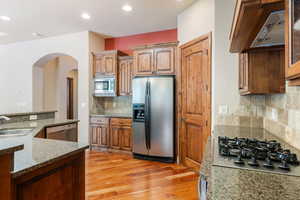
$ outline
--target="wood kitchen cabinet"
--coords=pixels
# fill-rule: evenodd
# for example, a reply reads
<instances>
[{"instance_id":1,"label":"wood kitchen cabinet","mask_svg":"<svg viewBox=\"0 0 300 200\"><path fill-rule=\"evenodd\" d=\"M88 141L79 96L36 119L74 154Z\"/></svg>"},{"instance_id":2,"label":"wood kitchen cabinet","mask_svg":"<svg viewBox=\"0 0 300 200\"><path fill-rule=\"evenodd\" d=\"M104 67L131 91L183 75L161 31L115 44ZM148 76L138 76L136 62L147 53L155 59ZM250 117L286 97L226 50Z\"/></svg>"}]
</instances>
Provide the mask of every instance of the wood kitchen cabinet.
<instances>
[{"instance_id":1,"label":"wood kitchen cabinet","mask_svg":"<svg viewBox=\"0 0 300 200\"><path fill-rule=\"evenodd\" d=\"M134 75L139 75L141 76L152 75L154 69L153 60L153 49L146 49L142 50L138 50L134 52Z\"/></svg>"},{"instance_id":2,"label":"wood kitchen cabinet","mask_svg":"<svg viewBox=\"0 0 300 200\"><path fill-rule=\"evenodd\" d=\"M258 94L266 94L281 93L285 92L284 66L284 51L283 47L275 47L270 48L263 48L250 50L246 52L239 54L239 89L241 95Z\"/></svg>"},{"instance_id":3,"label":"wood kitchen cabinet","mask_svg":"<svg viewBox=\"0 0 300 200\"><path fill-rule=\"evenodd\" d=\"M116 50L112 50L114 51L105 51L97 53L93 53L94 64L93 69L94 76L99 75L103 75L110 76L117 75L118 63L118 56L125 56L126 54Z\"/></svg>"},{"instance_id":4,"label":"wood kitchen cabinet","mask_svg":"<svg viewBox=\"0 0 300 200\"><path fill-rule=\"evenodd\" d=\"M123 57L119 57L119 67L118 71L119 83L119 92L118 92L120 96L128 96L132 95L132 86L133 68L133 57L129 56L125 56Z\"/></svg>"},{"instance_id":5,"label":"wood kitchen cabinet","mask_svg":"<svg viewBox=\"0 0 300 200\"><path fill-rule=\"evenodd\" d=\"M289 80L289 84L292 85L300 85L300 2L297 0L285 0L285 4L286 8L285 13L285 41L286 45L285 49L286 57L286 79Z\"/></svg>"},{"instance_id":6,"label":"wood kitchen cabinet","mask_svg":"<svg viewBox=\"0 0 300 200\"><path fill-rule=\"evenodd\" d=\"M175 73L175 67L176 63L175 61L177 50L177 43L163 43L165 44L160 44L152 45L148 46L138 47L134 49L134 76L139 76L160 75L171 75Z\"/></svg>"},{"instance_id":7,"label":"wood kitchen cabinet","mask_svg":"<svg viewBox=\"0 0 300 200\"><path fill-rule=\"evenodd\" d=\"M90 144L91 148L105 148L109 147L109 119L105 118L91 118L90 133Z\"/></svg>"},{"instance_id":8,"label":"wood kitchen cabinet","mask_svg":"<svg viewBox=\"0 0 300 200\"><path fill-rule=\"evenodd\" d=\"M131 151L132 149L132 127L131 129L132 124L131 119L112 118L111 121L110 135L111 141L110 139L111 144L111 148L114 149L126 151Z\"/></svg>"},{"instance_id":9,"label":"wood kitchen cabinet","mask_svg":"<svg viewBox=\"0 0 300 200\"><path fill-rule=\"evenodd\" d=\"M252 43L261 29L269 15L273 12L276 11L284 10L285 6L284 5L284 0L236 0L236 4L235 9L234 16L231 29L230 38L230 53L240 53L251 48Z\"/></svg>"},{"instance_id":10,"label":"wood kitchen cabinet","mask_svg":"<svg viewBox=\"0 0 300 200\"><path fill-rule=\"evenodd\" d=\"M91 149L96 150L113 150L130 152L132 149L132 120L124 118L112 118L92 117L91 120L90 143Z\"/></svg>"}]
</instances>

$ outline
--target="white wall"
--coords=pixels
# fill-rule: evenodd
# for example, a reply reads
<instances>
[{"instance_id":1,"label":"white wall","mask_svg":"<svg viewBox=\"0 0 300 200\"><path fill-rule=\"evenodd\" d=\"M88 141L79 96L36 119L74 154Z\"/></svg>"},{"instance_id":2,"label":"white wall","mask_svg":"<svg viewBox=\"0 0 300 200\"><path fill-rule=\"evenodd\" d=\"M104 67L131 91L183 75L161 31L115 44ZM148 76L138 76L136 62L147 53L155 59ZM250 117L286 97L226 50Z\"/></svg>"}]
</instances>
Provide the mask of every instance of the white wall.
<instances>
[{"instance_id":1,"label":"white wall","mask_svg":"<svg viewBox=\"0 0 300 200\"><path fill-rule=\"evenodd\" d=\"M79 127L79 140L82 142L88 142L89 107L89 78L90 74L89 57L89 31L71 34L48 38L5 45L0 46L0 95L1 93L0 113L22 112L27 111L32 111L33 93L32 95L33 83L32 77L33 73L32 67L40 58L46 55L56 53L62 53L74 57L78 62L79 83L78 84L78 101L79 105L78 112L80 122Z\"/></svg>"},{"instance_id":2,"label":"white wall","mask_svg":"<svg viewBox=\"0 0 300 200\"><path fill-rule=\"evenodd\" d=\"M42 93L38 95L39 96L42 95L43 103L42 111L43 110L58 110L57 106L58 102L57 100L59 96L57 93L57 89L59 85L57 81L58 71L58 59L56 58L54 59L49 61L45 66L39 67L33 67L36 68L42 68L44 72L43 77L44 78L43 83L43 88ZM34 76L32 80L39 79L40 78ZM33 109L36 110L34 103L33 105ZM37 93L39 91L33 91L33 93ZM37 95L33 95L36 96L37 96Z\"/></svg>"},{"instance_id":3,"label":"white wall","mask_svg":"<svg viewBox=\"0 0 300 200\"><path fill-rule=\"evenodd\" d=\"M233 17L233 13L235 4L235 0L198 0L190 7L178 16L178 39L182 45L183 44L209 32L213 32L212 37L212 123L214 126L218 110L220 105L228 105L229 109L233 109L239 103L238 82L238 60L237 55L229 53L229 34Z\"/></svg>"},{"instance_id":4,"label":"white wall","mask_svg":"<svg viewBox=\"0 0 300 200\"><path fill-rule=\"evenodd\" d=\"M194 3L188 8L181 13L178 17L178 37L180 44L183 44L200 36L208 33L214 30L214 8L215 0L198 0Z\"/></svg>"},{"instance_id":5,"label":"white wall","mask_svg":"<svg viewBox=\"0 0 300 200\"><path fill-rule=\"evenodd\" d=\"M69 72L73 70L77 69L77 62L72 57L68 56L60 56L62 57L58 57L58 74L57 81L58 85L57 90L57 110L59 111L57 114L58 118L62 119L66 118L67 114L67 77L69 76Z\"/></svg>"},{"instance_id":6,"label":"white wall","mask_svg":"<svg viewBox=\"0 0 300 200\"><path fill-rule=\"evenodd\" d=\"M214 96L214 107L215 107L213 115L217 117L219 105L228 105L229 112L233 112L239 104L240 98L238 87L238 54L233 54L229 52L230 45L229 36L234 13L235 4L236 0L216 0L215 7L215 55L214 78Z\"/></svg>"}]
</instances>

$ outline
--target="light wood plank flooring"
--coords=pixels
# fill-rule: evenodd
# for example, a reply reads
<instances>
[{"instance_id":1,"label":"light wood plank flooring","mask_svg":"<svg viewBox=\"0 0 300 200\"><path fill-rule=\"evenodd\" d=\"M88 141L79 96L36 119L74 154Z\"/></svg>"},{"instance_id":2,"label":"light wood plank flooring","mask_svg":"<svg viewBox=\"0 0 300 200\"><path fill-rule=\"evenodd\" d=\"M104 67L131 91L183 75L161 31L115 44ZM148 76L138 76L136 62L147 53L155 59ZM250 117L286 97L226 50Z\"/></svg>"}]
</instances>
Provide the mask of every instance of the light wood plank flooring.
<instances>
[{"instance_id":1,"label":"light wood plank flooring","mask_svg":"<svg viewBox=\"0 0 300 200\"><path fill-rule=\"evenodd\" d=\"M159 200L197 200L198 198L197 185L198 175L189 169L175 164L167 164L156 162L146 161L134 159L129 155L124 154L101 152L93 152L87 151L86 156L86 190L87 200Z\"/></svg>"}]
</instances>

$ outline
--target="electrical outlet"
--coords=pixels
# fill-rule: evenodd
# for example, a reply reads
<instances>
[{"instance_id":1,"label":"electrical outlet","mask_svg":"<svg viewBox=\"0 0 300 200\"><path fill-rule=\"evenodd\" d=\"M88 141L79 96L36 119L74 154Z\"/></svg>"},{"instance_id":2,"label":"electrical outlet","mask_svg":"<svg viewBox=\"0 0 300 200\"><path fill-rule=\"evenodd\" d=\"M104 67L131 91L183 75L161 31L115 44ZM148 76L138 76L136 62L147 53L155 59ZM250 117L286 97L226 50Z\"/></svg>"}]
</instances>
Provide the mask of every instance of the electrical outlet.
<instances>
[{"instance_id":1,"label":"electrical outlet","mask_svg":"<svg viewBox=\"0 0 300 200\"><path fill-rule=\"evenodd\" d=\"M272 109L272 120L274 121L278 121L278 113L276 109Z\"/></svg>"},{"instance_id":2,"label":"electrical outlet","mask_svg":"<svg viewBox=\"0 0 300 200\"><path fill-rule=\"evenodd\" d=\"M219 108L219 114L225 115L228 114L229 110L228 112L228 105L220 105Z\"/></svg>"},{"instance_id":3,"label":"electrical outlet","mask_svg":"<svg viewBox=\"0 0 300 200\"><path fill-rule=\"evenodd\" d=\"M30 127L37 127L37 122L31 122L30 125Z\"/></svg>"},{"instance_id":4,"label":"electrical outlet","mask_svg":"<svg viewBox=\"0 0 300 200\"><path fill-rule=\"evenodd\" d=\"M37 120L37 115L30 115L29 118L30 122L32 120Z\"/></svg>"}]
</instances>

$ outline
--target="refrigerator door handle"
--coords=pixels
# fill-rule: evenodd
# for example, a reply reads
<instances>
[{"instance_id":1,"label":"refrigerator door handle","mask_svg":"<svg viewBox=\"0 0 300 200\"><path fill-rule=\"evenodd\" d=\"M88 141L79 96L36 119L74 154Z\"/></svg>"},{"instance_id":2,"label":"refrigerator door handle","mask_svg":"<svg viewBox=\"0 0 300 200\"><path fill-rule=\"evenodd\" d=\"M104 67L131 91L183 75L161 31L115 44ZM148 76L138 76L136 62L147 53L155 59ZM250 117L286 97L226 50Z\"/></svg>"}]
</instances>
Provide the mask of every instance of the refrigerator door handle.
<instances>
[{"instance_id":1,"label":"refrigerator door handle","mask_svg":"<svg viewBox=\"0 0 300 200\"><path fill-rule=\"evenodd\" d=\"M147 105L148 109L147 107L148 113L147 112L148 117L147 115L148 123L147 121L148 127L147 126L148 132L147 130L148 134L148 148L151 149L151 83L152 82L148 81L148 92L147 101Z\"/></svg>"},{"instance_id":2,"label":"refrigerator door handle","mask_svg":"<svg viewBox=\"0 0 300 200\"><path fill-rule=\"evenodd\" d=\"M149 105L148 99L149 89L149 81L146 82L145 98L145 140L146 148L149 150L150 149L148 143L149 145L149 139L150 141L149 134L149 118L148 120L150 110L149 109L148 105Z\"/></svg>"}]
</instances>

